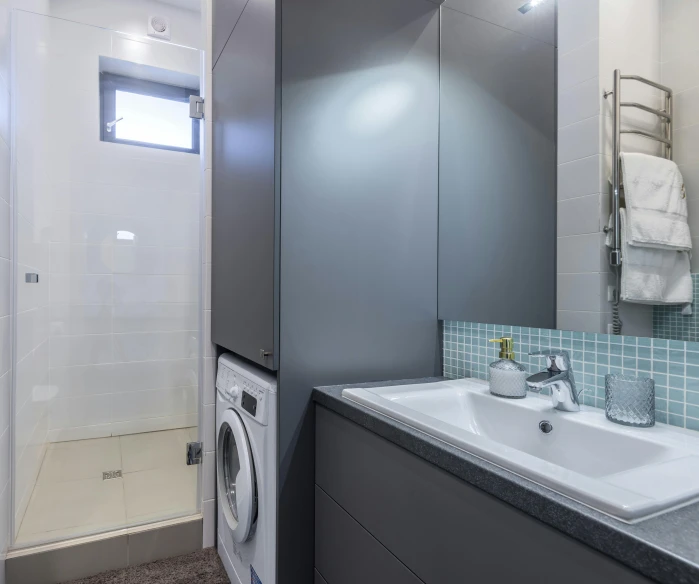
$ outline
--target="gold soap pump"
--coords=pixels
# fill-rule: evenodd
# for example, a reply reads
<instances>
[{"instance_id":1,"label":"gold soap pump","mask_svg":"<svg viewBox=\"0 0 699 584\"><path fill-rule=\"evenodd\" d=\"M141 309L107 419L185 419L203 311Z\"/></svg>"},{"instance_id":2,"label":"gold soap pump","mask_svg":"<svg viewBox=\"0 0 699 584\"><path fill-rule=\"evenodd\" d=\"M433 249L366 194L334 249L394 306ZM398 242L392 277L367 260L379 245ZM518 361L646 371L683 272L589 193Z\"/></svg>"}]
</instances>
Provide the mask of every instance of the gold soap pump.
<instances>
[{"instance_id":1,"label":"gold soap pump","mask_svg":"<svg viewBox=\"0 0 699 584\"><path fill-rule=\"evenodd\" d=\"M526 369L519 363L515 361L514 342L511 337L502 337L499 339L492 339L488 342L499 343L501 347L499 355L500 359L490 364L489 371L490 393L499 397L514 399L519 399L527 397L527 386L526 382L527 374Z\"/></svg>"}]
</instances>

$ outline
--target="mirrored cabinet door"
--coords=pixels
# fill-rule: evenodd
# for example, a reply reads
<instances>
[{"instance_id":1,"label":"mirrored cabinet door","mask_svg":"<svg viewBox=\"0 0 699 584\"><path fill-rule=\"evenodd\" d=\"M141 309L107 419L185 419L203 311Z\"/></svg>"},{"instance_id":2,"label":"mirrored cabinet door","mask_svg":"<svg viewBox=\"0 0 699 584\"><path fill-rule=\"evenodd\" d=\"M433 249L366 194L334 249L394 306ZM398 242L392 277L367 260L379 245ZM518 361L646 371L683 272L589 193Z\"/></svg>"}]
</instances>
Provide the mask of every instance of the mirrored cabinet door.
<instances>
[{"instance_id":1,"label":"mirrored cabinet door","mask_svg":"<svg viewBox=\"0 0 699 584\"><path fill-rule=\"evenodd\" d=\"M574 13L552 0L544 0L526 8L504 0L489 3L486 9L471 1L446 1L442 10L442 69L441 86L439 315L445 320L699 342L699 319L695 307L699 259L692 249L699 232L699 94L696 90L692 27L679 24L692 21L695 2L639 2L599 0L588 15L584 6Z\"/></svg>"}]
</instances>

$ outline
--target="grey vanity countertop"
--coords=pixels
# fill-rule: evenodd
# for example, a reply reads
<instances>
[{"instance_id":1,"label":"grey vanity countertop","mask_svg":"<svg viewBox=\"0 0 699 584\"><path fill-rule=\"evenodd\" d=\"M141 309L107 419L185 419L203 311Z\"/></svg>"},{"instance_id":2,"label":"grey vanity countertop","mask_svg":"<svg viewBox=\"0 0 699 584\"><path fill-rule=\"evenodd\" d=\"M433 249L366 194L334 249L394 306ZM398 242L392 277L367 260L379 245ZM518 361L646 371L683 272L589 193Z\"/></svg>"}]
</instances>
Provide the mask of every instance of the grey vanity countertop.
<instances>
[{"instance_id":1,"label":"grey vanity countertop","mask_svg":"<svg viewBox=\"0 0 699 584\"><path fill-rule=\"evenodd\" d=\"M408 426L358 404L342 398L342 389L349 387L378 387L390 385L413 384L438 381L443 378L421 379L321 387L315 389L313 395L315 402L348 419L539 520L615 559L646 576L663 584L699 584L699 502L634 525L623 523L458 449Z\"/></svg>"}]
</instances>

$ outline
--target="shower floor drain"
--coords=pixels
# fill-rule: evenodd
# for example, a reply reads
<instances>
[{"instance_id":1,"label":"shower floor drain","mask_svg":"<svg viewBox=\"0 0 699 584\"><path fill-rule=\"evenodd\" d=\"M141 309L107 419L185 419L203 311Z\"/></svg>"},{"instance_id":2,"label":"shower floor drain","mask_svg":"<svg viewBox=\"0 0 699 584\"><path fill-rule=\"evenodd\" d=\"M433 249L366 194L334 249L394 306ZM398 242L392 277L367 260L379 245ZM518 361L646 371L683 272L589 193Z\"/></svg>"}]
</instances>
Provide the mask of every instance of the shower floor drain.
<instances>
[{"instance_id":1,"label":"shower floor drain","mask_svg":"<svg viewBox=\"0 0 699 584\"><path fill-rule=\"evenodd\" d=\"M122 478L122 470L113 470L111 471L107 471L103 472L103 480L107 480L119 478Z\"/></svg>"}]
</instances>

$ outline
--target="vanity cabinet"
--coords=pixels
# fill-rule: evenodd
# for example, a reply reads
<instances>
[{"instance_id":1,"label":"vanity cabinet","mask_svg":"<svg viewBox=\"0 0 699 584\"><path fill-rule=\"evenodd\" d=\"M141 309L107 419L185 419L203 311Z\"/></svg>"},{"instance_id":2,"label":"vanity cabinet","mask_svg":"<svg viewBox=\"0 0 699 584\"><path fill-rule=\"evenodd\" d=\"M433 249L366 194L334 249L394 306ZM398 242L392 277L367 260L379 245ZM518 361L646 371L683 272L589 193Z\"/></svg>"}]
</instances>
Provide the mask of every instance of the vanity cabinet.
<instances>
[{"instance_id":1,"label":"vanity cabinet","mask_svg":"<svg viewBox=\"0 0 699 584\"><path fill-rule=\"evenodd\" d=\"M391 583L396 584L438 584L466 582L580 584L598 583L639 584L652 582L608 557L582 544L321 406L316 406L315 584Z\"/></svg>"}]
</instances>

